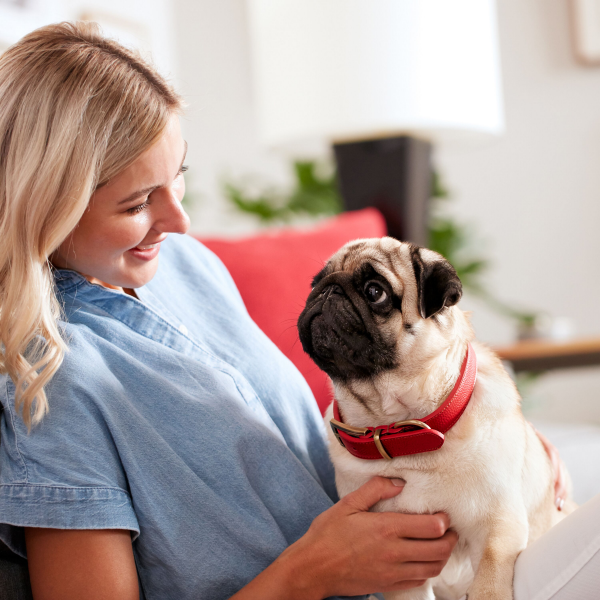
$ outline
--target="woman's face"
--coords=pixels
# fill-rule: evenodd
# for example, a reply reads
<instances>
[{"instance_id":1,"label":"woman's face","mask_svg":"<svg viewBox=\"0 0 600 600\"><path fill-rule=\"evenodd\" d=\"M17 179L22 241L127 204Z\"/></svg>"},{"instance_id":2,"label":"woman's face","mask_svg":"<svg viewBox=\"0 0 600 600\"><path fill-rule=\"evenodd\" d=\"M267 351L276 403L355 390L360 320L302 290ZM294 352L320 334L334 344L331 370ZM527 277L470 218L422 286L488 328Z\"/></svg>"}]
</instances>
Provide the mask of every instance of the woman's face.
<instances>
[{"instance_id":1,"label":"woman's face","mask_svg":"<svg viewBox=\"0 0 600 600\"><path fill-rule=\"evenodd\" d=\"M51 257L53 263L56 267L73 269L84 275L88 280L114 288L138 288L150 281L156 273L161 242L171 233L186 233L190 220L180 204L185 190L183 175L186 145L181 135L178 116L172 116L163 136L131 165L94 193L84 214L76 227Z\"/></svg>"}]
</instances>

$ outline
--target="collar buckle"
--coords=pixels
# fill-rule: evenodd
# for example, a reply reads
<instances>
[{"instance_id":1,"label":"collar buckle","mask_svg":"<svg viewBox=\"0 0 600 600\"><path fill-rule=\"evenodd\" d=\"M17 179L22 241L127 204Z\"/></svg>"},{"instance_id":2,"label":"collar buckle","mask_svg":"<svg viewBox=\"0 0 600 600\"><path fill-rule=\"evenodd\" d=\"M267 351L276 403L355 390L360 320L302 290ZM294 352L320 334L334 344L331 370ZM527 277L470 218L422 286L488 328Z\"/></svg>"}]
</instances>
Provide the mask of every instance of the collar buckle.
<instances>
[{"instance_id":1,"label":"collar buckle","mask_svg":"<svg viewBox=\"0 0 600 600\"><path fill-rule=\"evenodd\" d=\"M345 448L345 446L340 436L339 437L338 429L351 436L359 438L365 435L370 431L366 428L359 428L345 424L335 419L330 419L330 425L332 430L334 434L341 446Z\"/></svg>"},{"instance_id":2,"label":"collar buckle","mask_svg":"<svg viewBox=\"0 0 600 600\"><path fill-rule=\"evenodd\" d=\"M431 427L422 421L418 420L406 420L400 421L394 423L388 427L388 429L392 428L395 429L407 426L415 426L424 429L431 429Z\"/></svg>"},{"instance_id":3,"label":"collar buckle","mask_svg":"<svg viewBox=\"0 0 600 600\"><path fill-rule=\"evenodd\" d=\"M378 427L374 429L374 434L373 441L382 458L386 460L392 460L392 458L385 448L380 437L383 434L408 433L404 431L396 432L389 431L393 428L394 429L408 427L418 427L422 429L431 429L431 427L422 421L416 420L406 420L404 421L399 421L385 427Z\"/></svg>"},{"instance_id":4,"label":"collar buckle","mask_svg":"<svg viewBox=\"0 0 600 600\"><path fill-rule=\"evenodd\" d=\"M360 428L348 425L334 419L330 419L330 425L333 432L340 445L345 448L343 441L339 434L339 430L351 436L358 438L373 435L373 440L382 457L391 461L391 458L383 446L380 439L381 433L386 434L393 433L389 430L404 427L418 427L424 429L432 429L428 424L418 420L411 420L399 421L385 427L376 427Z\"/></svg>"}]
</instances>

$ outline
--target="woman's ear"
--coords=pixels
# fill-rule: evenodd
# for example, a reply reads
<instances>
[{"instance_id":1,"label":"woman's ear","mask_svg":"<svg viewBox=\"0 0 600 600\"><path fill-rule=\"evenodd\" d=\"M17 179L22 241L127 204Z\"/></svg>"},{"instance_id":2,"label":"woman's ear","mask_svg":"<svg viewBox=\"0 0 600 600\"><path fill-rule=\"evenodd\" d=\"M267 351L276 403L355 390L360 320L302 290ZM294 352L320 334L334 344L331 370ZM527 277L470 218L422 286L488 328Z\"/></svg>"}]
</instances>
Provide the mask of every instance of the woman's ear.
<instances>
[{"instance_id":1,"label":"woman's ear","mask_svg":"<svg viewBox=\"0 0 600 600\"><path fill-rule=\"evenodd\" d=\"M462 285L452 265L440 255L430 250L424 249L417 246L411 246L411 258L417 287L419 312L422 318L428 318L438 313L443 309L457 304L462 295Z\"/></svg>"}]
</instances>

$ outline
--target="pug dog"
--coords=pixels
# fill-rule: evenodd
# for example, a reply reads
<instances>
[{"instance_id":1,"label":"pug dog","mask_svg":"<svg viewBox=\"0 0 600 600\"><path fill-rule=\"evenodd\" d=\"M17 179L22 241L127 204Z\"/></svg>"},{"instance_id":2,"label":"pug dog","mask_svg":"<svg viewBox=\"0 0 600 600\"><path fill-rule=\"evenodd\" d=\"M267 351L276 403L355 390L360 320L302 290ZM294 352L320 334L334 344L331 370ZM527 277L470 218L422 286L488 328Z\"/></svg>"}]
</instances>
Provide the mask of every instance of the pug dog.
<instances>
[{"instance_id":1,"label":"pug dog","mask_svg":"<svg viewBox=\"0 0 600 600\"><path fill-rule=\"evenodd\" d=\"M456 306L462 295L462 284L450 263L433 251L386 237L352 241L334 254L313 280L313 288L297 323L303 348L332 380L335 400L326 413L330 450L340 497L352 492L374 476L405 479L406 485L399 496L379 502L372 510L417 513L446 512L460 539L441 574L418 588L385 594L386 600L457 600L468 593L468 600L511 600L515 558L525 547L575 508L569 501L561 513L555 507L552 465L532 426L522 416L518 391L497 357L488 347L476 342L467 315Z\"/></svg>"}]
</instances>

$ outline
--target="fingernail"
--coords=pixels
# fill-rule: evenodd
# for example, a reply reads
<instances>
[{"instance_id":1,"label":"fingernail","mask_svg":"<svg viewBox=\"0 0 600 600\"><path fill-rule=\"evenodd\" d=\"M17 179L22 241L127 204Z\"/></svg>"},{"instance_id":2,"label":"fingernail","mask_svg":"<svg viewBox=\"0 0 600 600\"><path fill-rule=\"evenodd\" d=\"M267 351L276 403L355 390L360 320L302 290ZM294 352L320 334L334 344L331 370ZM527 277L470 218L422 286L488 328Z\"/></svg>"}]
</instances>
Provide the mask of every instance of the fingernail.
<instances>
[{"instance_id":1,"label":"fingernail","mask_svg":"<svg viewBox=\"0 0 600 600\"><path fill-rule=\"evenodd\" d=\"M406 481L404 479L398 478L392 478L391 481L393 484L394 485L398 487L403 487L406 485Z\"/></svg>"}]
</instances>

